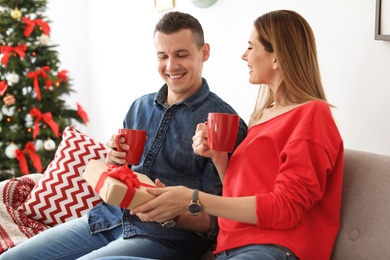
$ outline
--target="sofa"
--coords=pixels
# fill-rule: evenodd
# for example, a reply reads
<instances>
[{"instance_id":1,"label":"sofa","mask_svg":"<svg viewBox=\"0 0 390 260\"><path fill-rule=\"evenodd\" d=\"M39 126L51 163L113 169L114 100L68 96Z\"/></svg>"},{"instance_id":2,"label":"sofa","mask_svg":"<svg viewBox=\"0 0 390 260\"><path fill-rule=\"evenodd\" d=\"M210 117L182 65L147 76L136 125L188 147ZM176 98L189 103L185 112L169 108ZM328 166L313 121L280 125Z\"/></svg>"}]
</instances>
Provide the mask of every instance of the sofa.
<instances>
[{"instance_id":1,"label":"sofa","mask_svg":"<svg viewBox=\"0 0 390 260\"><path fill-rule=\"evenodd\" d=\"M341 227L334 248L331 260L368 259L390 259L390 189L388 185L390 184L390 156L348 149L345 149L345 156L342 206L341 215ZM38 233L43 230L51 227L46 224L40 224L34 219L35 231ZM202 256L202 260L210 260L215 258L210 251ZM18 240L16 244L34 235L32 231L30 234ZM4 241L4 234L0 233L0 239ZM36 173L33 181L38 182ZM5 243L0 241L0 245ZM20 227L21 223L16 224Z\"/></svg>"},{"instance_id":2,"label":"sofa","mask_svg":"<svg viewBox=\"0 0 390 260\"><path fill-rule=\"evenodd\" d=\"M343 185L343 193L341 215L341 226L336 243L333 250L332 259L338 260L359 259L390 259L390 156L370 153L361 151L351 150L345 150L345 159Z\"/></svg>"}]
</instances>

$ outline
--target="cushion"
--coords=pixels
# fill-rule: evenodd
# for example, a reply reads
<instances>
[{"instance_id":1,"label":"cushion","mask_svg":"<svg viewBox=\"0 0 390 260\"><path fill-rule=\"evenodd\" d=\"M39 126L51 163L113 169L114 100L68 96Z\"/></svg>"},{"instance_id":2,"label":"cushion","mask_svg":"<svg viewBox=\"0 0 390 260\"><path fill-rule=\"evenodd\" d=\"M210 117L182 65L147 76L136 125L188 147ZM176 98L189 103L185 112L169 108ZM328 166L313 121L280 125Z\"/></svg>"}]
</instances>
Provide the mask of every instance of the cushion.
<instances>
[{"instance_id":1,"label":"cushion","mask_svg":"<svg viewBox=\"0 0 390 260\"><path fill-rule=\"evenodd\" d=\"M28 218L27 216L23 214L22 205L33 188L43 175L40 173L35 173L24 176L7 180L0 182L0 254L12 247L19 244L46 229L50 228L50 226Z\"/></svg>"},{"instance_id":2,"label":"cushion","mask_svg":"<svg viewBox=\"0 0 390 260\"><path fill-rule=\"evenodd\" d=\"M62 140L55 154L55 157L44 172L43 176L34 188L23 205L24 213L29 217L42 223L53 226L81 216L102 200L99 197L85 180L82 176L88 162L90 159L104 161L106 154L105 146L79 131L73 127L69 126L63 132Z\"/></svg>"}]
</instances>

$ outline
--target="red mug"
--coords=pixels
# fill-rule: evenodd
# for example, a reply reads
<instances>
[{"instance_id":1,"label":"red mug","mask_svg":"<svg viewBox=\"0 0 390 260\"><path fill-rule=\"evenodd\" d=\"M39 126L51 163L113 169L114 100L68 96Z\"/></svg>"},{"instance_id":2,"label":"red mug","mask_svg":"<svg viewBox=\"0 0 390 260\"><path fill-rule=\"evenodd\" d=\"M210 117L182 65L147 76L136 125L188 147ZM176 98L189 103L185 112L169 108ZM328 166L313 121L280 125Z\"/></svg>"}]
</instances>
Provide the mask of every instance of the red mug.
<instances>
[{"instance_id":1,"label":"red mug","mask_svg":"<svg viewBox=\"0 0 390 260\"><path fill-rule=\"evenodd\" d=\"M208 132L208 145L210 150L232 152L235 145L236 140L238 132L239 120L239 116L234 114L222 113L209 113L207 122Z\"/></svg>"},{"instance_id":2,"label":"red mug","mask_svg":"<svg viewBox=\"0 0 390 260\"><path fill-rule=\"evenodd\" d=\"M115 139L116 145L117 150L121 152L124 151L121 147L119 141L121 136L125 139L125 143L129 145L130 149L126 151L126 155L125 159L127 164L135 165L139 164L140 160L142 156L146 139L146 130L140 130L120 128L117 135Z\"/></svg>"}]
</instances>

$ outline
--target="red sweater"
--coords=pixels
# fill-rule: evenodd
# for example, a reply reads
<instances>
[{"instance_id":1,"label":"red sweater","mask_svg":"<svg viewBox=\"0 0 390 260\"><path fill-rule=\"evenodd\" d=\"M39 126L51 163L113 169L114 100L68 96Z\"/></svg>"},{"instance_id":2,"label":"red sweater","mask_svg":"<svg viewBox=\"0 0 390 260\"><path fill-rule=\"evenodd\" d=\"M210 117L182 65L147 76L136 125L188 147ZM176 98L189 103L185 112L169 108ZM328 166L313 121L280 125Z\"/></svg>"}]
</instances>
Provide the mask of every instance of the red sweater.
<instances>
[{"instance_id":1,"label":"red sweater","mask_svg":"<svg viewBox=\"0 0 390 260\"><path fill-rule=\"evenodd\" d=\"M256 211L258 220L256 225L242 223L222 218L219 218L220 229L215 253L243 246L255 244L277 244L289 248L298 258L306 260L319 259L330 259L334 243L337 236L340 224L340 211L342 188L343 162L344 149L342 140L332 116L329 106L321 101L311 101L284 114L250 128L247 136L231 157L226 173L223 189L223 196L230 197L256 196Z\"/></svg>"}]
</instances>

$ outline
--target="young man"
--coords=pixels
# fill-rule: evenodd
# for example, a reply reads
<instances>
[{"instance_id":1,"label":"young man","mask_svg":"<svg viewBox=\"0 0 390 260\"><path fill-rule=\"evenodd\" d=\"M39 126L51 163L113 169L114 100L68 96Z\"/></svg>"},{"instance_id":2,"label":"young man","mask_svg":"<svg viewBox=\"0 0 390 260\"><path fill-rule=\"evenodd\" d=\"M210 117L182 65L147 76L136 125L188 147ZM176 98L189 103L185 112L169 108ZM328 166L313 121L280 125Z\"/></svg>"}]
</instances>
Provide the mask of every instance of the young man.
<instances>
[{"instance_id":1,"label":"young man","mask_svg":"<svg viewBox=\"0 0 390 260\"><path fill-rule=\"evenodd\" d=\"M211 194L221 194L221 183L217 172L211 160L194 154L192 147L192 140L197 124L206 120L209 112L236 113L233 108L209 90L208 84L202 76L203 62L208 60L210 53L210 45L204 42L203 30L198 20L188 14L177 12L171 12L164 15L155 27L154 38L158 62L158 70L165 83L158 92L142 96L132 104L124 120L124 128L146 129L148 138L140 164L132 167L134 171L143 173L155 180L157 185L183 185L193 189L198 189ZM163 216L170 213L164 213L154 222L150 222L137 215L130 215L129 211L101 202L84 217L65 223L43 232L2 254L0 259L94 259L106 256L133 256L160 259L195 259L215 243L215 237L218 230L216 218L202 213L196 216L187 211L171 220ZM125 164L124 153L115 150L114 136L107 142L108 150L107 163L116 164ZM241 119L237 141L237 145L245 138L247 126ZM124 143L121 148L130 149Z\"/></svg>"}]
</instances>

